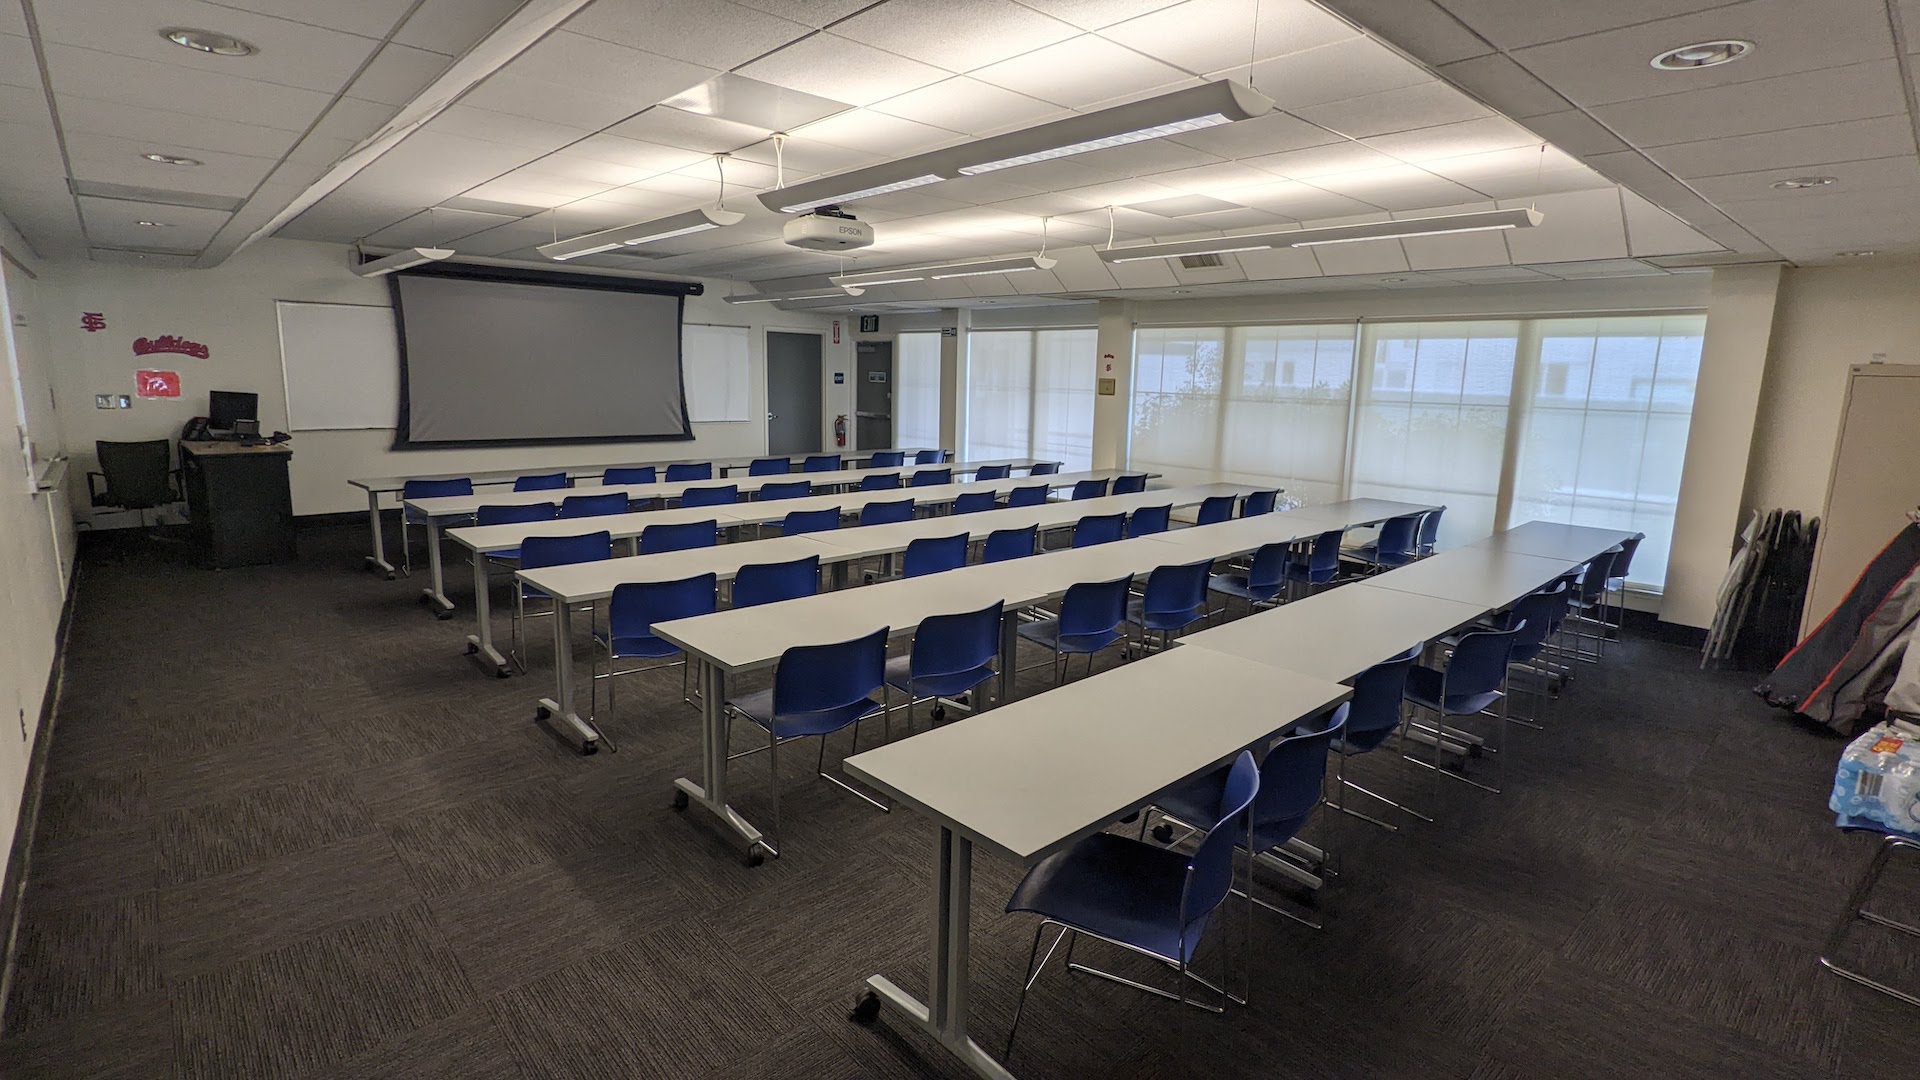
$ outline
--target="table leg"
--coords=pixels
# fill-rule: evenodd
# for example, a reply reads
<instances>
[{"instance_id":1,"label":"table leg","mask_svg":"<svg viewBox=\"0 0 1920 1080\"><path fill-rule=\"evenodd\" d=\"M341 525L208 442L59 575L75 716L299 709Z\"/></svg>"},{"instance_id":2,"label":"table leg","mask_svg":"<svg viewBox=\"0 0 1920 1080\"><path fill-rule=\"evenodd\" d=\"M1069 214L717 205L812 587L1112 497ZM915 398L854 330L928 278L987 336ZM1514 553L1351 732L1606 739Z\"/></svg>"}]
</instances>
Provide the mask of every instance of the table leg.
<instances>
[{"instance_id":1,"label":"table leg","mask_svg":"<svg viewBox=\"0 0 1920 1080\"><path fill-rule=\"evenodd\" d=\"M1013 698L1017 676L1017 650L1019 615L1017 609L1009 609L1004 611L1000 629L999 664L996 707L1010 703Z\"/></svg>"},{"instance_id":2,"label":"table leg","mask_svg":"<svg viewBox=\"0 0 1920 1080\"><path fill-rule=\"evenodd\" d=\"M477 622L477 633L468 636L467 654L479 656L483 662L492 665L493 673L500 678L509 678L510 666L505 658L493 644L491 621L489 578L486 557L481 553L473 550L472 554L475 610Z\"/></svg>"},{"instance_id":3,"label":"table leg","mask_svg":"<svg viewBox=\"0 0 1920 1080\"><path fill-rule=\"evenodd\" d=\"M726 802L728 739L728 721L725 710L726 672L717 665L689 656L688 661L699 665L702 718L702 777L699 783L686 778L676 779L673 806L682 810L692 803L697 803L716 816L746 842L745 860L750 867L760 865L765 852L779 853L765 839L762 833Z\"/></svg>"},{"instance_id":4,"label":"table leg","mask_svg":"<svg viewBox=\"0 0 1920 1080\"><path fill-rule=\"evenodd\" d=\"M384 571L388 581L395 578L395 568L385 557L379 497L377 491L369 490L367 494L368 500L368 511L371 539L371 554L364 558L368 568Z\"/></svg>"},{"instance_id":5,"label":"table leg","mask_svg":"<svg viewBox=\"0 0 1920 1080\"><path fill-rule=\"evenodd\" d=\"M872 1018L882 1005L891 1006L967 1065L975 1074L987 1080L1013 1080L1013 1074L968 1036L970 961L971 842L943 827L940 833L936 890L936 922L928 1003L922 1003L881 975L873 975L865 982L870 995L855 1008L855 1018Z\"/></svg>"},{"instance_id":6,"label":"table leg","mask_svg":"<svg viewBox=\"0 0 1920 1080\"><path fill-rule=\"evenodd\" d=\"M541 719L556 718L576 733L582 740L582 753L590 755L598 751L601 733L575 711L571 622L571 606L555 601L553 614L554 642L555 696L539 700L536 715Z\"/></svg>"},{"instance_id":7,"label":"table leg","mask_svg":"<svg viewBox=\"0 0 1920 1080\"><path fill-rule=\"evenodd\" d=\"M436 617L444 619L449 617L454 605L445 595L440 530L437 521L429 517L425 526L427 534L431 583L429 588L422 590L422 597L434 610Z\"/></svg>"},{"instance_id":8,"label":"table leg","mask_svg":"<svg viewBox=\"0 0 1920 1080\"><path fill-rule=\"evenodd\" d=\"M849 560L839 559L833 562L830 570L829 587L831 591L837 591L845 589L849 586L850 568Z\"/></svg>"}]
</instances>

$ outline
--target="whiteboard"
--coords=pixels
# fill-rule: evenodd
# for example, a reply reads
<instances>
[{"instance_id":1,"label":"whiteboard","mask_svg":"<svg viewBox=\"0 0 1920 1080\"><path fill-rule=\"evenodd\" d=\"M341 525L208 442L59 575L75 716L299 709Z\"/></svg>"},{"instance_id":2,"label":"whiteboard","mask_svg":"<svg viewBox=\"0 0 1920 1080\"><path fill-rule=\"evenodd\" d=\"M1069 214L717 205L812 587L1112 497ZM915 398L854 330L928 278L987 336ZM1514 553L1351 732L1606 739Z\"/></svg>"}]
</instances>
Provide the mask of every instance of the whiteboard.
<instances>
[{"instance_id":1,"label":"whiteboard","mask_svg":"<svg viewBox=\"0 0 1920 1080\"><path fill-rule=\"evenodd\" d=\"M362 429L395 429L400 409L400 367L395 320L391 307L379 306L277 301L278 317L290 431Z\"/></svg>"},{"instance_id":2,"label":"whiteboard","mask_svg":"<svg viewBox=\"0 0 1920 1080\"><path fill-rule=\"evenodd\" d=\"M751 420L750 391L749 331L746 327L685 324L683 328L683 378L690 422L745 422Z\"/></svg>"}]
</instances>

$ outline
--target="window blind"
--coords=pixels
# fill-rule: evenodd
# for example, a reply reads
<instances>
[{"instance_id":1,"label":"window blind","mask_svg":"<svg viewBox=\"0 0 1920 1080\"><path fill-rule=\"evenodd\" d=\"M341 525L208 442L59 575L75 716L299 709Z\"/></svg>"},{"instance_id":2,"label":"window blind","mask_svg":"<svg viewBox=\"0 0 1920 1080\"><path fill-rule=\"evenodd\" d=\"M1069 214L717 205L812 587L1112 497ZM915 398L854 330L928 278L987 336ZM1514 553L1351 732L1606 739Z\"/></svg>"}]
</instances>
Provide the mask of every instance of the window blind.
<instances>
[{"instance_id":1,"label":"window blind","mask_svg":"<svg viewBox=\"0 0 1920 1080\"><path fill-rule=\"evenodd\" d=\"M915 332L897 334L894 415L897 445L904 447L940 447L940 338L938 332Z\"/></svg>"}]
</instances>

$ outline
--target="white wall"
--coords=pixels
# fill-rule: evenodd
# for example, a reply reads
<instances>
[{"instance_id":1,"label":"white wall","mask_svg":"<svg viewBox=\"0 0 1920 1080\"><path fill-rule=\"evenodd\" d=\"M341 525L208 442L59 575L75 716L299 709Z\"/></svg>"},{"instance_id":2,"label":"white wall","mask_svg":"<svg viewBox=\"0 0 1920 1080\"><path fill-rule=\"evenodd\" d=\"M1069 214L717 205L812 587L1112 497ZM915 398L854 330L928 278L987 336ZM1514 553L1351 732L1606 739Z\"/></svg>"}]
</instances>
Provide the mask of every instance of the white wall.
<instances>
[{"instance_id":1,"label":"white wall","mask_svg":"<svg viewBox=\"0 0 1920 1080\"><path fill-rule=\"evenodd\" d=\"M47 276L48 307L59 369L55 386L62 401L73 403L64 416L66 442L76 450L72 489L83 491L83 469L93 467L93 441L174 437L188 418L205 412L207 390L218 389L258 392L263 430L285 429L287 416L275 301L284 300L386 304L390 295L383 279L363 279L347 271L347 249L339 245L270 239L247 248L216 269L155 269L103 264L66 264ZM726 282L707 282L707 294L686 300L686 322L751 326L752 409L749 422L695 425L693 441L393 451L391 430L296 433L292 471L294 510L300 516L364 509L364 495L345 482L354 477L759 454L765 451L765 330L821 332L831 317L725 304ZM91 408L95 393L132 393L133 373L144 366L179 370L184 388L181 399L136 399L133 409L102 411ZM846 385L832 385L832 372L850 367L851 339L843 324L842 346L823 338L823 423L849 408ZM135 357L130 348L135 338L174 334L208 346L208 360L172 355ZM103 313L109 328L91 335L80 329L81 312ZM130 515L107 514L96 523L100 528L133 524Z\"/></svg>"}]
</instances>

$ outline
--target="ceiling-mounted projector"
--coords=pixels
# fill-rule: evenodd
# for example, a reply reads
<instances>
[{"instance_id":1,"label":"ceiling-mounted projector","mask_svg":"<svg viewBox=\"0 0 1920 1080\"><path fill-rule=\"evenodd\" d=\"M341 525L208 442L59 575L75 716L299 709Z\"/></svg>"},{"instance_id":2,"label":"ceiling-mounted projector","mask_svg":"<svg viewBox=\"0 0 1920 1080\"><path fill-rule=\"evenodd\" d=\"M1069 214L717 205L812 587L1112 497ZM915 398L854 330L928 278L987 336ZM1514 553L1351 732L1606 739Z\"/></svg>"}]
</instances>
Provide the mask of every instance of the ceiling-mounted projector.
<instances>
[{"instance_id":1,"label":"ceiling-mounted projector","mask_svg":"<svg viewBox=\"0 0 1920 1080\"><path fill-rule=\"evenodd\" d=\"M872 226L858 221L836 207L822 207L814 212L789 221L783 228L783 240L788 245L811 250L836 252L870 246L876 241Z\"/></svg>"}]
</instances>

